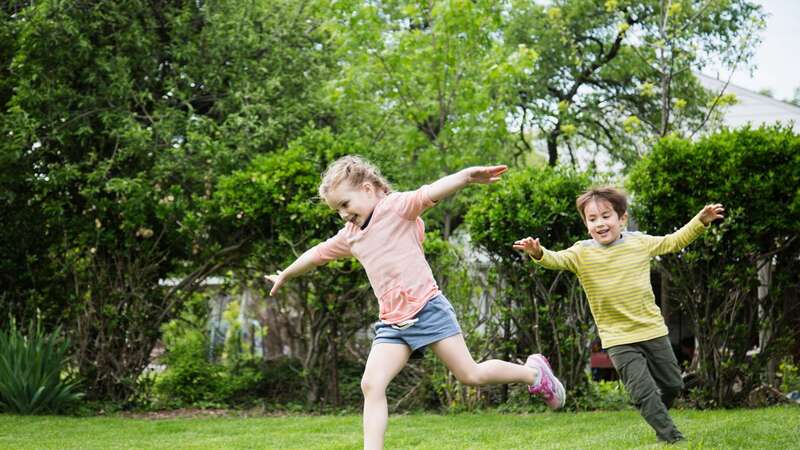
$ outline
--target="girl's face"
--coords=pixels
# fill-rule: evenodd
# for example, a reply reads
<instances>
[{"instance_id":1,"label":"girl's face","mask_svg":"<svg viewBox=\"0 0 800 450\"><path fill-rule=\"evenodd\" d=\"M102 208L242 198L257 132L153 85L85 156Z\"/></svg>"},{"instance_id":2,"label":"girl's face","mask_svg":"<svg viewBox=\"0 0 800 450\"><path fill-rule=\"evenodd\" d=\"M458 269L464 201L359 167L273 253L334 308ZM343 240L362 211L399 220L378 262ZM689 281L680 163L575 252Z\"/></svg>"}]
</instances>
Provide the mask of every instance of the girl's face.
<instances>
[{"instance_id":1,"label":"girl's face","mask_svg":"<svg viewBox=\"0 0 800 450\"><path fill-rule=\"evenodd\" d=\"M584 208L585 223L592 238L597 242L606 245L613 243L619 238L628 216L626 212L620 217L614 209L611 203L606 200L593 200L587 203Z\"/></svg>"},{"instance_id":2,"label":"girl's face","mask_svg":"<svg viewBox=\"0 0 800 450\"><path fill-rule=\"evenodd\" d=\"M360 227L364 224L367 218L372 212L377 204L385 195L382 191L378 192L371 183L367 182L354 186L346 181L344 181L327 193L326 200L329 206L336 211L345 222L351 222Z\"/></svg>"}]
</instances>

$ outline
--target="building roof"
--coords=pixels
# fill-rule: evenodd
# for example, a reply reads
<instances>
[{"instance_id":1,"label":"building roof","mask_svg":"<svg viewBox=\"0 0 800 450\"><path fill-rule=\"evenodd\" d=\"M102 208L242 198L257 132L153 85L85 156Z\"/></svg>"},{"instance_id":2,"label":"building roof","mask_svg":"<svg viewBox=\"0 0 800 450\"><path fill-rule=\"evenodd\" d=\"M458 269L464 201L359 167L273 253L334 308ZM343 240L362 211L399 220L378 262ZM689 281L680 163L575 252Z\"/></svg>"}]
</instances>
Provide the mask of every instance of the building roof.
<instances>
[{"instance_id":1,"label":"building roof","mask_svg":"<svg viewBox=\"0 0 800 450\"><path fill-rule=\"evenodd\" d=\"M763 124L770 125L780 122L786 125L791 123L800 124L800 107L773 98L730 83L726 86L724 81L699 73L694 73L705 88L717 93L724 89L724 93L736 95L737 103L728 107L723 115L723 123L731 128L737 128L748 124L757 127Z\"/></svg>"}]
</instances>

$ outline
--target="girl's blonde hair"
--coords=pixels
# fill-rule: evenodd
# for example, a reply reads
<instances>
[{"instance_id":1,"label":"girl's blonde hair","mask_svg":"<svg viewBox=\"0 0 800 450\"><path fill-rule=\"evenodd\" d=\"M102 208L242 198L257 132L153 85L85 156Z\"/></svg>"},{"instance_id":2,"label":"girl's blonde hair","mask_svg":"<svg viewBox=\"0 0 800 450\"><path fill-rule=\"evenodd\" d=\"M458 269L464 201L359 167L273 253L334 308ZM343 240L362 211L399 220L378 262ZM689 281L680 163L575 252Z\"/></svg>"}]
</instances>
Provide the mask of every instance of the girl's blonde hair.
<instances>
[{"instance_id":1,"label":"girl's blonde hair","mask_svg":"<svg viewBox=\"0 0 800 450\"><path fill-rule=\"evenodd\" d=\"M327 194L338 186L346 180L351 186L357 186L365 182L369 182L378 190L388 194L391 192L391 185L381 174L378 168L362 157L355 155L349 155L340 158L330 164L322 176L322 180L319 189L319 196L327 202Z\"/></svg>"}]
</instances>

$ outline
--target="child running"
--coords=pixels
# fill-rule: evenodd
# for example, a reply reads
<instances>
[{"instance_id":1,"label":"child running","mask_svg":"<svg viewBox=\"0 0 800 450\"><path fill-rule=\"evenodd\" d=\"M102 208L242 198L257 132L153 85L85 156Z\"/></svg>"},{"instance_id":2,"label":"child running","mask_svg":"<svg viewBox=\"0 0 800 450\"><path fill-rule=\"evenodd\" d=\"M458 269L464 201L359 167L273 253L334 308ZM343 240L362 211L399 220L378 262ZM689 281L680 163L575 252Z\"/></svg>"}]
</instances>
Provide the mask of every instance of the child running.
<instances>
[{"instance_id":1,"label":"child running","mask_svg":"<svg viewBox=\"0 0 800 450\"><path fill-rule=\"evenodd\" d=\"M545 357L539 354L530 355L524 366L500 360L492 360L476 363L468 351L452 306L438 287L423 252L424 224L419 215L442 199L473 183L486 184L496 182L506 170L507 166L471 167L409 192L394 192L375 166L358 156L345 156L332 163L323 175L319 195L346 223L336 235L308 250L284 270L266 277L274 283L270 292L272 296L287 281L329 261L340 258L355 257L362 263L379 304L379 321L374 325L375 337L367 361L361 384L364 400L364 448L379 449L383 447L388 418L386 387L405 365L412 353L429 346L461 383L468 385L526 383L530 393L540 395L552 409L563 407L565 399L564 387L553 373Z\"/></svg>"},{"instance_id":2,"label":"child running","mask_svg":"<svg viewBox=\"0 0 800 450\"><path fill-rule=\"evenodd\" d=\"M655 299L650 282L650 259L655 256L681 250L703 233L710 223L723 217L724 210L721 204L706 205L695 217L679 230L666 236L650 236L642 233L622 231L628 218L626 194L622 191L611 187L601 187L588 190L577 198L576 205L592 239L578 242L566 250L555 252L543 248L537 239L528 237L515 242L513 248L525 251L537 263L548 269L569 270L577 275L585 291L601 340L632 399L643 417L655 431L659 440L674 443L685 439L669 417L668 409L683 387L680 370L668 337L668 330Z\"/></svg>"}]
</instances>

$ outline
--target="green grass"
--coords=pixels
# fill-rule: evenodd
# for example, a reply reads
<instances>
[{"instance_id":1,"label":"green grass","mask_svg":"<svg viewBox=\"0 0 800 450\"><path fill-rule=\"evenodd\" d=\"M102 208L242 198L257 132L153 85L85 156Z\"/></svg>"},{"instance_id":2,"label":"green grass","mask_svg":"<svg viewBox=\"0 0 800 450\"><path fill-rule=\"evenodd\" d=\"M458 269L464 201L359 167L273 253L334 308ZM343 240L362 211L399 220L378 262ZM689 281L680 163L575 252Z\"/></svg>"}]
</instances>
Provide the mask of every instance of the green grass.
<instances>
[{"instance_id":1,"label":"green grass","mask_svg":"<svg viewBox=\"0 0 800 450\"><path fill-rule=\"evenodd\" d=\"M351 449L361 447L361 417L355 416L218 417L158 419L110 417L74 418L70 417L0 415L0 448L83 448L87 449L148 448L209 448ZM661 448L651 430L635 411L616 412L554 413L519 415L490 413L445 415L416 414L390 417L386 448L431 449L482 449L543 448L588 449ZM687 410L673 411L674 420L689 440L682 447L702 449L757 448L781 449L800 448L800 407L775 407L766 409L702 411Z\"/></svg>"}]
</instances>

